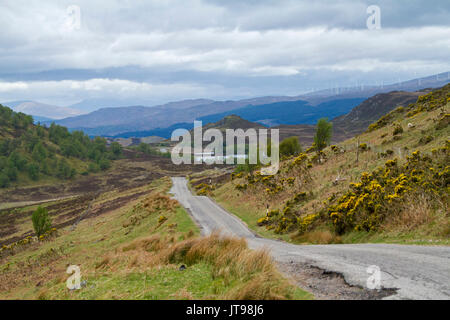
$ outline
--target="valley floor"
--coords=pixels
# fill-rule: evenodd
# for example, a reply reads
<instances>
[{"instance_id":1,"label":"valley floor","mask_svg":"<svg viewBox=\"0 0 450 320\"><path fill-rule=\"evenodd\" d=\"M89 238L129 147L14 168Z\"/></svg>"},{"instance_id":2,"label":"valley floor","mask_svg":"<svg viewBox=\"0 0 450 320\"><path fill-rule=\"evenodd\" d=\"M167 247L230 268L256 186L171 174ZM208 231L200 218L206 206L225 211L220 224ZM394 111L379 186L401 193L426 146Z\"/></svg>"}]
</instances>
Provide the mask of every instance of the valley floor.
<instances>
[{"instance_id":1,"label":"valley floor","mask_svg":"<svg viewBox=\"0 0 450 320\"><path fill-rule=\"evenodd\" d=\"M114 191L103 193L92 201L92 212L79 212L75 216L83 218L58 228L57 234L43 241L20 242L0 252L0 299L214 299L311 299L312 295L292 284L280 274L266 252L250 250L244 240L214 234L207 237L200 237L198 228L177 201L171 199L166 195L171 185L170 179L162 178L140 187L124 191ZM65 285L71 275L65 272L70 265L79 266L81 271L81 290L69 290ZM24 207L22 220L15 220L15 226L22 231L30 230L29 218L30 207ZM48 207L59 205L59 210L68 214L73 204L63 200L42 204ZM95 210L104 207L101 213Z\"/></svg>"}]
</instances>

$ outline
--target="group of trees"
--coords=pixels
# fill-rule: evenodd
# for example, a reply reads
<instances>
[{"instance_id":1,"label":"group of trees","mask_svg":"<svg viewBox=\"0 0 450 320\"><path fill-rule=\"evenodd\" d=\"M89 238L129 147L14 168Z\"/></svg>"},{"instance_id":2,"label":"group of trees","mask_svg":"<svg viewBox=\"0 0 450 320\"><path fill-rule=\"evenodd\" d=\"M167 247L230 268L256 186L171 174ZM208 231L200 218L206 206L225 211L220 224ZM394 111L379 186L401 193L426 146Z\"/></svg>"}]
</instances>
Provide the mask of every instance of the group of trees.
<instances>
[{"instance_id":1,"label":"group of trees","mask_svg":"<svg viewBox=\"0 0 450 320\"><path fill-rule=\"evenodd\" d=\"M24 113L17 113L11 110L10 108L0 105L0 127L11 127L15 129L15 130L19 130L28 128L33 122L33 118L31 116L23 114Z\"/></svg>"},{"instance_id":2,"label":"group of trees","mask_svg":"<svg viewBox=\"0 0 450 320\"><path fill-rule=\"evenodd\" d=\"M313 144L315 151L320 154L323 149L329 145L332 135L332 123L326 118L322 118L318 120L316 128L316 133L314 137L314 144ZM279 147L280 158L294 156L298 155L302 152L302 148L300 143L298 137L295 136L284 139L280 144ZM249 164L247 159L245 164L237 165L235 172L251 172L255 170L259 165L259 158L258 160L258 164ZM245 152L248 154L248 145ZM270 144L269 146L269 156L270 154Z\"/></svg>"},{"instance_id":3,"label":"group of trees","mask_svg":"<svg viewBox=\"0 0 450 320\"><path fill-rule=\"evenodd\" d=\"M322 118L318 120L316 128L316 133L314 137L314 149L319 153L326 147L330 144L331 139L332 135L332 123L326 118ZM298 139L298 137L290 137L283 140L280 144L280 157L284 156L288 157L290 156L294 156L302 152L302 149Z\"/></svg>"},{"instance_id":4,"label":"group of trees","mask_svg":"<svg viewBox=\"0 0 450 320\"><path fill-rule=\"evenodd\" d=\"M136 148L136 150L145 154L152 155L160 156L165 157L170 157L172 153L168 152L161 152L158 148L150 146L151 145L141 142Z\"/></svg>"},{"instance_id":5,"label":"group of trees","mask_svg":"<svg viewBox=\"0 0 450 320\"><path fill-rule=\"evenodd\" d=\"M74 167L78 159L88 163L88 171L79 172L84 174L109 169L111 160L120 158L123 148L116 142L108 147L105 139L99 137L92 139L80 131L69 132L67 128L54 124L47 128L38 124L34 126L32 117L19 113L15 113L10 109L0 105L0 188L9 186L11 182L15 182L22 176L27 176L32 180L38 180L43 176L52 176L62 179L70 179L76 175L77 171Z\"/></svg>"}]
</instances>

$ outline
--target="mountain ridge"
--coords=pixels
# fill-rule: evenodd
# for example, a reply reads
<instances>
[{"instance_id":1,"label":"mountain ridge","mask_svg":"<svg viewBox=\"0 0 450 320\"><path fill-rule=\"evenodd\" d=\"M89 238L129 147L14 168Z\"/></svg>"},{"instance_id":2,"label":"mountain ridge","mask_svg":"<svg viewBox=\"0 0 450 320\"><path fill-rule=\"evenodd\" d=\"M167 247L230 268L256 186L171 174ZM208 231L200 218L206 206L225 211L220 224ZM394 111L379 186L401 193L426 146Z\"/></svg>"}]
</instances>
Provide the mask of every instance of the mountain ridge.
<instances>
[{"instance_id":1,"label":"mountain ridge","mask_svg":"<svg viewBox=\"0 0 450 320\"><path fill-rule=\"evenodd\" d=\"M147 131L167 128L178 123L188 123L200 118L222 113L222 117L236 109L267 104L274 104L284 102L306 101L310 106L317 106L334 101L348 99L366 99L376 94L396 90L400 87L404 87L410 91L414 91L439 84L449 82L446 78L447 72L432 76L408 81L396 84L375 87L355 88L340 88L339 94L333 89L326 90L295 96L272 96L260 97L238 100L212 101L207 99L193 100L185 100L152 107L143 107L140 114L133 114L133 107L117 107L103 108L86 115L63 119L55 122L67 127L72 130L82 130L91 135L115 136L129 132ZM278 123L271 121L271 117L259 119L263 123L270 125L285 124L292 124L292 122L284 123ZM339 114L324 114L330 118L344 114L351 109L350 107ZM110 117L113 111L116 115L114 120ZM112 110L117 109L123 111L121 114ZM209 101L205 104L196 105L199 102L204 102ZM313 122L317 119L311 119L309 123ZM218 120L217 116L214 121Z\"/></svg>"}]
</instances>

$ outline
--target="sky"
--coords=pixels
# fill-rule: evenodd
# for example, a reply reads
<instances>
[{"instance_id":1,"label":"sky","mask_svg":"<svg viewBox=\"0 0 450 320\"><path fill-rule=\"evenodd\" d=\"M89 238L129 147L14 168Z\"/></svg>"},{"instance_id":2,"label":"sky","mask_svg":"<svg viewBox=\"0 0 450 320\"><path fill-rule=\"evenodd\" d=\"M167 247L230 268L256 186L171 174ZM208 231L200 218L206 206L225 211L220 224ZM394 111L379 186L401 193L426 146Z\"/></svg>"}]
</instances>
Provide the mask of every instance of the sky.
<instances>
[{"instance_id":1,"label":"sky","mask_svg":"<svg viewBox=\"0 0 450 320\"><path fill-rule=\"evenodd\" d=\"M450 71L450 1L388 0L331 0L327 1L275 0L149 0L145 1L119 0L62 0L54 1L20 0L0 0L0 101L31 100L62 106L68 106L84 100L121 105L143 104L152 105L184 99L205 98L225 100L271 95L295 95L326 88L389 83ZM369 6L377 6L379 12L368 10Z\"/></svg>"}]
</instances>

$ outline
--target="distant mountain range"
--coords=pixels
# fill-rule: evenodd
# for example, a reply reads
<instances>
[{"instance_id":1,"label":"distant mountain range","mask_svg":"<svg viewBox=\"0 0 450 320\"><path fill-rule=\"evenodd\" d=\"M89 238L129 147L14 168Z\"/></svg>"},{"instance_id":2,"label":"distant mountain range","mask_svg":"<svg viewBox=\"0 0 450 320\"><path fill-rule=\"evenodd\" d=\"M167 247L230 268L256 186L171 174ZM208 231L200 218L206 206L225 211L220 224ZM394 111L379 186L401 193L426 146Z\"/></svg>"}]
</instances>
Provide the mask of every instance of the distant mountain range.
<instances>
[{"instance_id":1,"label":"distant mountain range","mask_svg":"<svg viewBox=\"0 0 450 320\"><path fill-rule=\"evenodd\" d=\"M418 92L395 91L388 93L378 94L364 101L355 107L349 112L344 115L332 119L333 127L333 133L332 142L336 143L360 134L367 130L368 126L379 119L379 118L400 106L407 106L412 103L416 102L419 96L427 93L431 90L425 90ZM315 124L285 124L271 127L271 129L279 129L280 141L292 136L297 136L303 146L308 146L312 144L316 129ZM241 128L245 130L249 128L260 129L265 127L256 122L251 122L238 116L234 115L227 115L222 119L216 122L209 123L205 118L203 129L214 128L224 130ZM322 105L330 106L330 102L326 102ZM213 119L213 116L208 119Z\"/></svg>"},{"instance_id":2,"label":"distant mountain range","mask_svg":"<svg viewBox=\"0 0 450 320\"><path fill-rule=\"evenodd\" d=\"M323 117L334 118L348 112L366 99L364 98L354 98L352 99L340 99L328 101L314 106L310 105L307 101L300 100L294 101L287 101L257 106L252 105L222 113L201 117L198 119L206 123L214 122L228 115L233 114L250 121L257 122L273 127L282 124L315 124L317 120Z\"/></svg>"},{"instance_id":3,"label":"distant mountain range","mask_svg":"<svg viewBox=\"0 0 450 320\"><path fill-rule=\"evenodd\" d=\"M148 105L146 101L134 100L131 105L130 101L113 99L87 99L75 104L69 106L70 108L82 111L85 114L93 112L103 108L111 108L128 106L133 105ZM214 100L206 99L191 99L189 100L185 100L166 103L168 104L159 105L159 107L168 107L177 109L181 109L186 108L192 106L206 104L214 102Z\"/></svg>"},{"instance_id":4,"label":"distant mountain range","mask_svg":"<svg viewBox=\"0 0 450 320\"><path fill-rule=\"evenodd\" d=\"M346 114L335 118L330 121L333 123L333 131L332 142L336 143L360 134L367 130L368 126L379 119L379 118L400 106L407 106L412 103L415 103L420 95L426 94L429 90L415 92L395 91L388 93L377 94L361 103ZM312 144L316 129L315 125L301 124L296 125L281 125L273 128L280 129L280 140L293 136L298 136L300 141L305 146Z\"/></svg>"},{"instance_id":5,"label":"distant mountain range","mask_svg":"<svg viewBox=\"0 0 450 320\"><path fill-rule=\"evenodd\" d=\"M63 119L69 117L78 116L82 114L82 112L78 110L66 107L62 107L41 103L33 101L13 101L9 102L3 103L3 105L8 106L16 112L21 112L26 114L31 115L36 118L35 121L44 121L49 119L54 120Z\"/></svg>"},{"instance_id":6,"label":"distant mountain range","mask_svg":"<svg viewBox=\"0 0 450 320\"><path fill-rule=\"evenodd\" d=\"M115 136L121 134L127 134L129 132L148 131L167 128L182 123L189 123L200 117L204 116L232 110L251 105L261 105L284 101L294 101L299 99L292 97L260 97L256 98L234 101L209 101L205 104L196 104L196 100L192 100L169 103L164 105L151 107L139 106L111 108L104 108L93 112L89 114L60 120L55 122L74 130L82 130L90 135ZM149 135L159 135L161 134L153 133Z\"/></svg>"},{"instance_id":7,"label":"distant mountain range","mask_svg":"<svg viewBox=\"0 0 450 320\"><path fill-rule=\"evenodd\" d=\"M443 72L445 73L436 74L431 76L419 78L392 84L382 84L375 86L359 86L344 88L332 88L318 91L302 95L302 99L314 104L318 104L326 101L335 100L337 95L342 99L346 98L365 97L371 97L377 94L395 91L408 91L410 92L419 91L426 88L438 88L443 86L450 82L450 72Z\"/></svg>"},{"instance_id":8,"label":"distant mountain range","mask_svg":"<svg viewBox=\"0 0 450 320\"><path fill-rule=\"evenodd\" d=\"M400 90L413 92L428 87L440 87L449 82L449 72L441 74L394 84L365 87L341 88L324 90L292 97L286 96L272 96L241 100L215 101L207 99L184 100L151 107L145 106L132 106L103 108L87 114L80 110L89 110L90 106L97 104L102 105L109 102L105 100L87 100L69 107L58 107L27 101L20 101L20 103L4 103L14 109L35 116L56 119L56 123L63 125L72 130L82 130L89 135L116 136L124 137L157 135L155 136L169 137L172 129L182 127L190 129L194 120L201 120L205 123L218 121L227 115L234 114L250 121L256 121L269 126L304 124L313 124L321 117L335 118L347 113L364 100L377 94ZM118 102L111 100L111 105ZM53 121L47 121L47 125Z\"/></svg>"}]
</instances>

